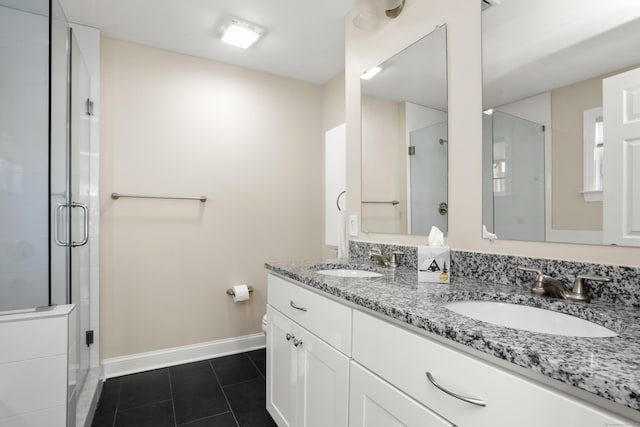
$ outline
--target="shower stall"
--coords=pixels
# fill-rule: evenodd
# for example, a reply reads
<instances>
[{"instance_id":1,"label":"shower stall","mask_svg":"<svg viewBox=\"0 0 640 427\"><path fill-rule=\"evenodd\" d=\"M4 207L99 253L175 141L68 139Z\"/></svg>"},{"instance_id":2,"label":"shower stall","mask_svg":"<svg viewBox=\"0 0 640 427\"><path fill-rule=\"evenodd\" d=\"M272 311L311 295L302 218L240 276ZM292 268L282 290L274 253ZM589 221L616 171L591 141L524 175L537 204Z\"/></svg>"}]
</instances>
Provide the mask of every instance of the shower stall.
<instances>
[{"instance_id":1,"label":"shower stall","mask_svg":"<svg viewBox=\"0 0 640 427\"><path fill-rule=\"evenodd\" d=\"M432 226L436 226L446 234L448 230L448 151L447 120L423 128L411 131L409 136L411 150L409 157L409 164L410 178L409 182L410 214L410 234L428 235Z\"/></svg>"},{"instance_id":2,"label":"shower stall","mask_svg":"<svg viewBox=\"0 0 640 427\"><path fill-rule=\"evenodd\" d=\"M544 125L496 110L490 114L483 114L483 223L489 231L497 235L499 239L510 240L545 241L545 144Z\"/></svg>"},{"instance_id":3,"label":"shower stall","mask_svg":"<svg viewBox=\"0 0 640 427\"><path fill-rule=\"evenodd\" d=\"M73 371L68 373L68 386L77 393L82 389L90 365L93 331L91 325L91 251L98 248L91 243L91 216L98 206L95 176L97 149L92 144L91 134L92 112L90 77L75 36L57 0L0 0L0 155L0 322L4 321L5 330L10 327L8 319L24 319L44 317L43 313L61 305L73 304L75 327L68 332L70 342L76 343L68 357L73 361Z\"/></svg>"}]
</instances>

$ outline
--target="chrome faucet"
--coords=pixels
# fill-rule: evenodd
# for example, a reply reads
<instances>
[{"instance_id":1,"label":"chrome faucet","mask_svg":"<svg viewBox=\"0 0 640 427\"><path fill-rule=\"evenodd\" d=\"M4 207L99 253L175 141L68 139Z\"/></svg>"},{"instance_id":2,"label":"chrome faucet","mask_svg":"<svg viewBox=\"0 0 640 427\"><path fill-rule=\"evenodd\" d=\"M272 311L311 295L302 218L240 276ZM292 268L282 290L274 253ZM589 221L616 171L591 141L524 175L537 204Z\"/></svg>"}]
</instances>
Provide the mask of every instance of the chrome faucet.
<instances>
[{"instance_id":1,"label":"chrome faucet","mask_svg":"<svg viewBox=\"0 0 640 427\"><path fill-rule=\"evenodd\" d=\"M571 289L567 289L563 283L556 279L543 273L541 270L533 268L519 266L518 269L536 273L534 285L531 291L534 294L580 302L589 302L590 298L588 295L588 287L584 281L588 280L606 282L610 282L612 278L600 276L581 275L577 276Z\"/></svg>"},{"instance_id":2,"label":"chrome faucet","mask_svg":"<svg viewBox=\"0 0 640 427\"><path fill-rule=\"evenodd\" d=\"M389 267L396 268L399 264L401 256L405 254L400 251L393 251L390 257L383 256L380 248L373 247L369 252L368 256L375 264L384 266Z\"/></svg>"}]
</instances>

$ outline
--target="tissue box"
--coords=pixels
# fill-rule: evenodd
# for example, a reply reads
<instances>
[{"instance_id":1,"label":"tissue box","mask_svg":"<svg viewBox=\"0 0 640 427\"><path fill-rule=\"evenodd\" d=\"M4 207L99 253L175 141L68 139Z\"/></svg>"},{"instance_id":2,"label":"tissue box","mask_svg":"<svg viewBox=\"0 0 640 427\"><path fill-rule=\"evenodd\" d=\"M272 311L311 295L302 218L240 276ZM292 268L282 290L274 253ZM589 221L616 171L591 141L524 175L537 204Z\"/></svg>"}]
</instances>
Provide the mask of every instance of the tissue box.
<instances>
[{"instance_id":1,"label":"tissue box","mask_svg":"<svg viewBox=\"0 0 640 427\"><path fill-rule=\"evenodd\" d=\"M450 273L450 248L447 246L436 246L418 245L418 282L443 283L449 283Z\"/></svg>"}]
</instances>

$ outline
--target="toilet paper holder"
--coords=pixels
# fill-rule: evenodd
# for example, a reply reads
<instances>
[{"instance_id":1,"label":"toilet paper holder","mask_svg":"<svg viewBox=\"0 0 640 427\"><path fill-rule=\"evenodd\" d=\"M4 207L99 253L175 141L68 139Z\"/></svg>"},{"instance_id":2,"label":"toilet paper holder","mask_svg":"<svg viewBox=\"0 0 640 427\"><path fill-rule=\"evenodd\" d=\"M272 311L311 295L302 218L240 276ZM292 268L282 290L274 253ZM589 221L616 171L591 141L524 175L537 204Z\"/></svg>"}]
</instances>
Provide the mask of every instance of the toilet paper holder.
<instances>
[{"instance_id":1,"label":"toilet paper holder","mask_svg":"<svg viewBox=\"0 0 640 427\"><path fill-rule=\"evenodd\" d=\"M233 288L230 288L226 290L226 294L230 295L231 296L235 296L235 292L234 292ZM251 293L255 290L253 288L252 286L248 286L248 292Z\"/></svg>"}]
</instances>

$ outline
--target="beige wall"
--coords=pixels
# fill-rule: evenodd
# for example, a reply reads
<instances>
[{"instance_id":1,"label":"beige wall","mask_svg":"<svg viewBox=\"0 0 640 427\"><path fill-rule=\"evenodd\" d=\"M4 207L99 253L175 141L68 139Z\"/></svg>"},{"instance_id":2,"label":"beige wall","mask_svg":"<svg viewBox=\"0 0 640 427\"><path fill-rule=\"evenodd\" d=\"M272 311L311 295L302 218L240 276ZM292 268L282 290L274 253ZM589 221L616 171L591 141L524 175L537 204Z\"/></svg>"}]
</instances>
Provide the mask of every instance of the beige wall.
<instances>
[{"instance_id":1,"label":"beige wall","mask_svg":"<svg viewBox=\"0 0 640 427\"><path fill-rule=\"evenodd\" d=\"M449 243L453 249L605 263L640 266L640 249L632 248L506 241L491 242L481 239L482 213L482 195L481 46L480 3L476 0L407 0L403 14L374 31L365 31L355 28L347 17L346 26L346 69L345 73L347 136L347 189L349 196L349 213L360 215L361 185L360 136L360 95L359 74L405 48L431 31L437 25L447 23L449 120ZM359 238L363 240L412 244L425 243L425 236L404 236L360 233Z\"/></svg>"},{"instance_id":2,"label":"beige wall","mask_svg":"<svg viewBox=\"0 0 640 427\"><path fill-rule=\"evenodd\" d=\"M555 90L551 92L552 172L552 185L553 229L602 231L602 202L585 202L581 193L583 189L583 111L602 106L602 78L594 78Z\"/></svg>"},{"instance_id":3,"label":"beige wall","mask_svg":"<svg viewBox=\"0 0 640 427\"><path fill-rule=\"evenodd\" d=\"M401 233L406 233L406 162L404 134L405 114L403 102L394 102L368 96L363 96L361 100L362 122L362 148L361 153L363 182L367 183L361 187L363 201L401 201L399 205L363 203L361 226L363 230L374 230L378 232Z\"/></svg>"},{"instance_id":4,"label":"beige wall","mask_svg":"<svg viewBox=\"0 0 640 427\"><path fill-rule=\"evenodd\" d=\"M323 98L323 130L326 131L331 129L345 122L345 87L344 89L345 77L344 72L341 72L324 85L322 90Z\"/></svg>"},{"instance_id":5,"label":"beige wall","mask_svg":"<svg viewBox=\"0 0 640 427\"><path fill-rule=\"evenodd\" d=\"M308 83L106 38L102 40L101 191L101 358L106 358L245 335L259 332L266 301L266 261L318 259L322 252L322 88ZM207 195L208 202L130 199L110 200L111 192L170 195ZM234 304L224 290L238 283L248 283L256 289L250 302Z\"/></svg>"}]
</instances>

